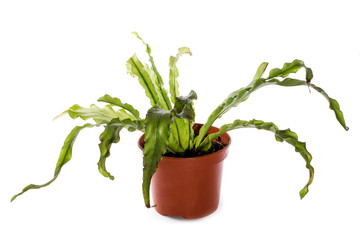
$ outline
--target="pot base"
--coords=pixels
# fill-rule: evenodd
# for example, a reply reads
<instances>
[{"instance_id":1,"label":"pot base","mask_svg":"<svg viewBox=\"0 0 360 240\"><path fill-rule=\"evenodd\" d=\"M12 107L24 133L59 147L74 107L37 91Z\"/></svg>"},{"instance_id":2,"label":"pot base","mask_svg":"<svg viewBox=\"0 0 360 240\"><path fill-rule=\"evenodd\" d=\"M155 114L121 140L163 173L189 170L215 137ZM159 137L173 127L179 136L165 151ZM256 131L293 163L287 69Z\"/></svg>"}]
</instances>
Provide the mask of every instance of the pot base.
<instances>
[{"instance_id":1,"label":"pot base","mask_svg":"<svg viewBox=\"0 0 360 240\"><path fill-rule=\"evenodd\" d=\"M166 213L161 212L161 210L159 210L156 206L155 209L160 215L172 218L185 219L196 219L208 216L209 215L210 215L216 211L218 207L217 207L214 209L206 213L204 213L200 215L190 215L180 216L174 215L170 215Z\"/></svg>"}]
</instances>

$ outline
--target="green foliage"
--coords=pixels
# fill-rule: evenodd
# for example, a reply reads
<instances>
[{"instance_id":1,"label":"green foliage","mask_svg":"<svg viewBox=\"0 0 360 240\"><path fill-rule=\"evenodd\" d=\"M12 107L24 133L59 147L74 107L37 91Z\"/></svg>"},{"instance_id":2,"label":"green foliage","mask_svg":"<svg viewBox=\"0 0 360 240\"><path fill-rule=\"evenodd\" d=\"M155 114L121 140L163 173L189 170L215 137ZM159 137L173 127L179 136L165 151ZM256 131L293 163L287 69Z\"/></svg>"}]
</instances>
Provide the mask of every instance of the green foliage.
<instances>
[{"instance_id":1,"label":"green foliage","mask_svg":"<svg viewBox=\"0 0 360 240\"><path fill-rule=\"evenodd\" d=\"M149 98L151 106L146 115L145 119L141 118L140 113L133 106L107 94L98 99L98 102L108 103L102 108L92 104L89 108L83 108L78 105L74 105L57 117L67 114L73 119L80 118L86 121L92 119L96 124L88 123L74 128L66 138L56 165L54 176L50 181L42 185L29 185L11 199L11 202L18 196L31 189L38 189L50 185L59 175L62 168L71 158L73 145L81 129L104 125L105 127L99 138L100 158L98 162L99 171L105 178L115 179L107 170L105 164L107 159L110 155L111 144L120 142L120 133L124 128L131 132L138 131L145 133L145 142L143 154L143 180L142 189L146 207L150 207L150 196L149 191L152 177L156 171L159 163L165 154L172 154L183 157L196 154L200 155L205 154L211 148L213 141L226 132L242 128L253 128L273 132L277 141L289 143L304 159L310 176L308 182L300 192L301 199L309 192L309 185L313 182L314 170L311 164L312 156L308 151L304 142L300 142L296 133L289 129L279 130L277 126L271 122L266 122L259 120L246 121L237 119L232 123L223 125L218 132L209 134L208 131L215 121L232 108L247 100L253 92L263 87L271 85L286 87L306 86L313 89L322 95L329 103L329 107L335 114L336 118L345 130L348 130L338 102L332 98L321 88L311 83L313 72L300 60L295 60L290 63L285 63L282 68L276 68L269 71L268 77L263 77L268 66L268 62L263 62L258 68L252 80L247 86L234 91L209 115L208 119L195 136L194 130L195 116L193 101L197 99L197 95L193 90L186 96L180 96L178 78L179 74L177 63L180 57L184 54L192 55L191 51L185 47L179 48L175 57L171 56L169 63L169 92L165 89L163 80L155 65L150 46L135 32L136 37L145 45L149 58L150 66L141 62L135 54L126 63L128 72L131 76L136 77L145 91L145 95ZM297 73L301 69L305 69L305 80L289 78L289 75Z\"/></svg>"},{"instance_id":2,"label":"green foliage","mask_svg":"<svg viewBox=\"0 0 360 240\"><path fill-rule=\"evenodd\" d=\"M146 207L150 207L150 201L149 190L152 176L156 172L158 164L163 156L166 152L168 144L169 132L169 128L171 121L171 113L159 107L152 107L148 112L146 117L145 138L145 143L143 154L143 193Z\"/></svg>"},{"instance_id":3,"label":"green foliage","mask_svg":"<svg viewBox=\"0 0 360 240\"><path fill-rule=\"evenodd\" d=\"M249 121L237 120L230 124L226 124L221 127L217 133L212 133L207 136L199 147L199 150L207 149L211 146L211 142L224 133L234 129L247 128L255 128L259 130L265 130L273 132L275 135L275 139L280 142L284 141L288 143L294 147L296 152L299 152L306 162L306 166L309 170L309 180L305 187L300 191L300 197L303 198L308 192L308 186L312 183L314 174L314 170L310 163L311 163L312 158L311 154L307 151L305 143L298 141L298 137L296 133L291 131L290 129L283 130L279 130L275 124L271 122L266 122L259 120L253 120Z\"/></svg>"},{"instance_id":4,"label":"green foliage","mask_svg":"<svg viewBox=\"0 0 360 240\"><path fill-rule=\"evenodd\" d=\"M175 103L176 99L179 95L179 89L178 91L179 84L177 80L177 79L179 76L179 74L178 69L176 65L181 55L182 56L184 54L188 54L191 56L192 54L189 48L185 47L181 47L183 48L179 48L178 51L177 55L175 57L171 56L169 62L170 73L169 74L169 82L171 98L172 102Z\"/></svg>"},{"instance_id":5,"label":"green foliage","mask_svg":"<svg viewBox=\"0 0 360 240\"><path fill-rule=\"evenodd\" d=\"M12 197L11 201L12 201L20 195L31 189L38 189L49 185L54 181L56 180L59 175L62 168L65 164L71 160L72 155L72 151L73 145L79 133L82 129L91 127L95 126L99 126L104 123L99 122L101 123L96 124L92 124L88 123L82 126L77 126L74 128L72 130L68 135L65 140L58 159L55 170L54 175L54 177L48 182L44 184L40 185L31 184L25 187L22 191L22 192Z\"/></svg>"}]
</instances>

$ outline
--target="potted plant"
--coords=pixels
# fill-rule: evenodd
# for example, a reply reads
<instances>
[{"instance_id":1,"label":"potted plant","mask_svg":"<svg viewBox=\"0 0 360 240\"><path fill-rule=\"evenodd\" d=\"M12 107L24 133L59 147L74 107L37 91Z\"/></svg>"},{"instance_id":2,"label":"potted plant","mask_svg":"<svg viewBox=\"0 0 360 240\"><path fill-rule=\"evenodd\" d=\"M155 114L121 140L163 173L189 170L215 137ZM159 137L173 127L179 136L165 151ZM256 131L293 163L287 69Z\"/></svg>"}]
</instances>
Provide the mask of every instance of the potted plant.
<instances>
[{"instance_id":1,"label":"potted plant","mask_svg":"<svg viewBox=\"0 0 360 240\"><path fill-rule=\"evenodd\" d=\"M299 193L302 199L308 192L314 176L314 170L311 164L312 157L306 148L306 144L298 140L297 134L289 129L281 130L273 123L254 119L249 121L239 119L218 128L212 126L215 121L232 108L237 106L248 98L250 94L262 87L270 85L275 85L287 87L300 86L306 86L315 90L326 98L337 119L344 129L348 130L341 110L337 101L329 96L323 89L311 83L313 76L312 70L299 60L284 64L282 68L270 69L268 77L262 77L269 63L263 62L257 70L253 79L248 85L233 92L212 112L204 124L195 124L195 114L192 101L198 99L196 94L193 90L186 96L179 96L177 79L178 75L177 63L181 55L186 54L192 55L188 47L180 47L176 56L170 56L169 88L170 96L164 86L163 80L154 63L150 46L135 32L134 34L144 43L149 58L150 66L141 62L135 54L128 60L126 65L129 73L136 78L145 90L146 96L150 99L151 107L148 111L145 118L141 118L138 110L128 103L124 103L118 98L106 94L97 100L109 104L102 108L92 104L88 109L75 104L60 115L68 114L72 118L90 119L95 122L74 127L66 138L56 165L54 176L49 182L41 185L29 184L18 194L12 197L11 201L28 190L41 188L50 185L58 177L63 166L71 160L73 145L80 131L85 128L104 126L104 130L100 136L100 158L98 164L98 169L102 175L113 180L114 178L106 168L105 163L113 143L119 142L119 135L121 130L126 129L131 132L138 131L144 133L139 140L138 145L143 151L143 179L142 190L146 207L150 208L150 184L152 188L155 209L161 214L168 215L182 216L186 218L195 218L205 216L215 211L218 205L221 181L222 163L226 156L231 140L227 132L235 129L246 128L254 128L273 132L277 141L290 143L304 159L309 173L309 180ZM290 78L289 74L297 73L301 68L305 69L305 80Z\"/></svg>"}]
</instances>

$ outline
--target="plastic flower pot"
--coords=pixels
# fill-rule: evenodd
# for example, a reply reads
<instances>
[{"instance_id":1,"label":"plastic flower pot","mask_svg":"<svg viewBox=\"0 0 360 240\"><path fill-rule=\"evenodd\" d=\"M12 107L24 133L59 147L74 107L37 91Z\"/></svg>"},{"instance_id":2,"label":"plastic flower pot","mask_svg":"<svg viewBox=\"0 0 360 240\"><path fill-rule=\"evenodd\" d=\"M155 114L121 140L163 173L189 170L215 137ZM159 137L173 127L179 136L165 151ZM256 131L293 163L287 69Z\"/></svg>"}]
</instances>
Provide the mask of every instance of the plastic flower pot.
<instances>
[{"instance_id":1,"label":"plastic flower pot","mask_svg":"<svg viewBox=\"0 0 360 240\"><path fill-rule=\"evenodd\" d=\"M164 215L183 217L188 219L204 217L214 212L218 207L219 202L222 176L223 162L228 154L228 148L231 142L230 137L226 132L216 140L224 147L215 152L205 155L193 157L172 157L164 156L160 162L158 168L151 181L151 190L154 204L157 212ZM144 141L144 134L139 139L139 146L143 151ZM218 131L219 129L215 127L211 127L208 133L213 133ZM195 124L195 132L202 124Z\"/></svg>"}]
</instances>

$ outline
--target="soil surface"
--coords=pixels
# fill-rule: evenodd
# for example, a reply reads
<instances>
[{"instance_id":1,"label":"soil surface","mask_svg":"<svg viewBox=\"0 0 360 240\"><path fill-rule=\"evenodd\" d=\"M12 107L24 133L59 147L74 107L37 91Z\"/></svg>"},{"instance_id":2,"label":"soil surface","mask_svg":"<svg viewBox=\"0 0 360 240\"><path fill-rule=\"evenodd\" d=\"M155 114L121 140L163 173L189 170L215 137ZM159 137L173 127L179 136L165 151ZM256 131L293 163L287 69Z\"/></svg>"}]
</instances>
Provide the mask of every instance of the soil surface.
<instances>
[{"instance_id":1,"label":"soil surface","mask_svg":"<svg viewBox=\"0 0 360 240\"><path fill-rule=\"evenodd\" d=\"M169 157L186 158L200 156L201 156L213 153L222 149L227 145L222 143L221 142L219 138L215 140L213 140L212 145L208 151L200 154L193 151L190 151L186 152L184 156L182 156L169 152L168 152L163 155Z\"/></svg>"}]
</instances>

